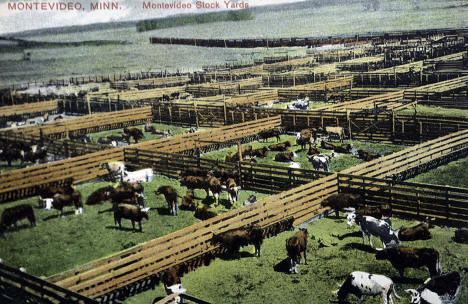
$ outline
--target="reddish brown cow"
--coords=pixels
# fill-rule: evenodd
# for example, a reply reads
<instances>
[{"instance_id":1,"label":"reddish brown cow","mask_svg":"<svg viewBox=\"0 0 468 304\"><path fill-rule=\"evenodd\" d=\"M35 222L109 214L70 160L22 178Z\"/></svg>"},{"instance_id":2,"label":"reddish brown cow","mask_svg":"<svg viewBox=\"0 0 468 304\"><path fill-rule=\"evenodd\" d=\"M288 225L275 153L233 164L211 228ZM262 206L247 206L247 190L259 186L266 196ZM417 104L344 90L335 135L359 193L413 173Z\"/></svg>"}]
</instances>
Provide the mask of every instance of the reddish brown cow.
<instances>
[{"instance_id":1,"label":"reddish brown cow","mask_svg":"<svg viewBox=\"0 0 468 304\"><path fill-rule=\"evenodd\" d=\"M272 151L279 151L284 152L282 151L287 151L290 146L291 148L291 143L288 141L284 141L286 142L283 142L275 144L269 146L268 149Z\"/></svg>"},{"instance_id":2,"label":"reddish brown cow","mask_svg":"<svg viewBox=\"0 0 468 304\"><path fill-rule=\"evenodd\" d=\"M28 219L32 227L36 226L36 219L32 205L25 204L21 204L13 207L7 208L3 211L1 218L0 225L0 231L5 239L8 233L8 228L12 225L14 225L16 230L18 230L17 222L24 219Z\"/></svg>"},{"instance_id":3,"label":"reddish brown cow","mask_svg":"<svg viewBox=\"0 0 468 304\"><path fill-rule=\"evenodd\" d=\"M106 201L111 199L112 195L115 191L115 189L111 186L107 186L105 187L99 188L99 189L95 191L87 198L86 203L88 205L94 205L101 204Z\"/></svg>"},{"instance_id":4,"label":"reddish brown cow","mask_svg":"<svg viewBox=\"0 0 468 304\"><path fill-rule=\"evenodd\" d=\"M432 277L441 273L440 256L439 252L437 250L430 248L387 248L383 250L376 253L376 260L388 260L398 271L401 277L403 277L405 268L418 268L424 266L428 268L431 276Z\"/></svg>"},{"instance_id":5,"label":"reddish brown cow","mask_svg":"<svg viewBox=\"0 0 468 304\"><path fill-rule=\"evenodd\" d=\"M275 156L275 161L282 162L289 162L294 160L295 154L292 152L288 152L290 153L283 152L285 153L279 153L276 155Z\"/></svg>"},{"instance_id":6,"label":"reddish brown cow","mask_svg":"<svg viewBox=\"0 0 468 304\"><path fill-rule=\"evenodd\" d=\"M308 232L306 228L301 228L290 238L286 240L286 249L288 256L290 259L290 273L297 273L297 264L301 262L301 256L303 256L305 264L307 264L307 244Z\"/></svg>"},{"instance_id":7,"label":"reddish brown cow","mask_svg":"<svg viewBox=\"0 0 468 304\"><path fill-rule=\"evenodd\" d=\"M254 226L249 226L251 227L234 229L213 236L212 241L215 244L220 243L227 249L228 253L233 254L237 254L239 259L240 257L239 249L244 246L251 245L251 244L255 246L255 256L259 257L261 253L261 246L263 242L263 234L262 229Z\"/></svg>"},{"instance_id":8,"label":"reddish brown cow","mask_svg":"<svg viewBox=\"0 0 468 304\"><path fill-rule=\"evenodd\" d=\"M67 206L74 206L76 209L75 213L78 215L83 214L83 206L81 193L75 190L71 193L60 194L60 193L54 195L52 203L52 207L60 212L60 216L62 217L64 216L63 212L63 208Z\"/></svg>"},{"instance_id":9,"label":"reddish brown cow","mask_svg":"<svg viewBox=\"0 0 468 304\"><path fill-rule=\"evenodd\" d=\"M135 230L135 221L139 223L140 232L142 232L143 225L142 222L143 219L149 219L148 212L150 208L141 208L133 205L125 204L121 204L117 205L114 205L114 216L115 224L122 228L121 219L123 218L131 220L132 224L133 230Z\"/></svg>"},{"instance_id":10,"label":"reddish brown cow","mask_svg":"<svg viewBox=\"0 0 468 304\"><path fill-rule=\"evenodd\" d=\"M301 150L305 150L305 148L306 144L308 144L310 149L312 143L312 139L315 143L316 139L316 132L309 129L304 129L300 131L302 132L296 134L296 144L301 146Z\"/></svg>"},{"instance_id":11,"label":"reddish brown cow","mask_svg":"<svg viewBox=\"0 0 468 304\"><path fill-rule=\"evenodd\" d=\"M366 151L360 149L360 150L357 151L358 153L359 158L365 161L370 161L379 158L380 156L379 154Z\"/></svg>"},{"instance_id":12,"label":"reddish brown cow","mask_svg":"<svg viewBox=\"0 0 468 304\"><path fill-rule=\"evenodd\" d=\"M260 148L252 150L251 156L253 157L257 156L258 157L263 157L267 156L269 150L268 147L262 147L264 148Z\"/></svg>"},{"instance_id":13,"label":"reddish brown cow","mask_svg":"<svg viewBox=\"0 0 468 304\"><path fill-rule=\"evenodd\" d=\"M182 199L181 205L181 209L186 210L194 211L196 207L195 198L194 193L192 189L188 189L185 196Z\"/></svg>"},{"instance_id":14,"label":"reddish brown cow","mask_svg":"<svg viewBox=\"0 0 468 304\"><path fill-rule=\"evenodd\" d=\"M339 211L340 211L345 208L353 207L355 208L359 207L359 205L363 203L363 199L362 198L359 194L339 193L338 194L334 194L330 196L321 203L322 207L329 207L335 211L336 218L339 218Z\"/></svg>"},{"instance_id":15,"label":"reddish brown cow","mask_svg":"<svg viewBox=\"0 0 468 304\"><path fill-rule=\"evenodd\" d=\"M220 180L214 176L208 175L207 177L191 176L185 176L180 179L181 186L185 186L189 189L205 189L208 198L212 193L215 199L215 203L218 204L219 196L222 189Z\"/></svg>"},{"instance_id":16,"label":"reddish brown cow","mask_svg":"<svg viewBox=\"0 0 468 304\"><path fill-rule=\"evenodd\" d=\"M409 241L422 240L426 240L431 238L431 234L429 230L429 228L433 228L427 223L421 223L410 228L404 227L399 228L398 236L401 241Z\"/></svg>"},{"instance_id":17,"label":"reddish brown cow","mask_svg":"<svg viewBox=\"0 0 468 304\"><path fill-rule=\"evenodd\" d=\"M170 214L174 215L178 215L178 206L177 197L178 195L176 189L170 186L162 186L157 189L156 194L157 195L164 195L170 211Z\"/></svg>"},{"instance_id":18,"label":"reddish brown cow","mask_svg":"<svg viewBox=\"0 0 468 304\"><path fill-rule=\"evenodd\" d=\"M279 128L273 128L273 129L262 131L259 134L259 139L263 139L265 141L272 137L276 137L278 143L280 140L280 136L282 132L283 131Z\"/></svg>"},{"instance_id":19,"label":"reddish brown cow","mask_svg":"<svg viewBox=\"0 0 468 304\"><path fill-rule=\"evenodd\" d=\"M127 139L127 140L130 145L130 139L132 136L136 144L137 142L138 144L138 140L145 138L143 133L140 129L136 128L124 128L123 131L124 134Z\"/></svg>"}]
</instances>

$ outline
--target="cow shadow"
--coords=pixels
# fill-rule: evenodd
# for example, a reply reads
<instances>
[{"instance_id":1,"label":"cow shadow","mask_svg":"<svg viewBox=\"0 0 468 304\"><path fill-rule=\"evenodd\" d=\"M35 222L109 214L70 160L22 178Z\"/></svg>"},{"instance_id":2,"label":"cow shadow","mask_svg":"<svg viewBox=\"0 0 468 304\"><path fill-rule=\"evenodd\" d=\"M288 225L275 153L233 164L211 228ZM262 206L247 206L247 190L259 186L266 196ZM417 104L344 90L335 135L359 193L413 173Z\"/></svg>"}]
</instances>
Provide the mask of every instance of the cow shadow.
<instances>
[{"instance_id":1,"label":"cow shadow","mask_svg":"<svg viewBox=\"0 0 468 304\"><path fill-rule=\"evenodd\" d=\"M360 231L356 231L354 232L350 232L342 235L338 235L332 234L332 236L338 238L340 240L342 240L346 238L355 237L362 237L362 233Z\"/></svg>"},{"instance_id":2,"label":"cow shadow","mask_svg":"<svg viewBox=\"0 0 468 304\"><path fill-rule=\"evenodd\" d=\"M284 259L273 267L273 268L275 272L279 272L289 274L290 264L289 258L286 258Z\"/></svg>"},{"instance_id":3,"label":"cow shadow","mask_svg":"<svg viewBox=\"0 0 468 304\"><path fill-rule=\"evenodd\" d=\"M159 215L171 215L171 214L168 207L157 207L159 208L155 208ZM150 210L152 210L151 208Z\"/></svg>"},{"instance_id":4,"label":"cow shadow","mask_svg":"<svg viewBox=\"0 0 468 304\"><path fill-rule=\"evenodd\" d=\"M364 244L360 243L348 243L339 249L345 251L353 250L357 249L358 250L369 253L374 253L377 251L374 249L369 245Z\"/></svg>"},{"instance_id":5,"label":"cow shadow","mask_svg":"<svg viewBox=\"0 0 468 304\"><path fill-rule=\"evenodd\" d=\"M137 227L136 231L135 229L134 231L133 228L129 227L124 227L120 228L117 226L107 226L104 228L112 230L125 231L131 231L140 232Z\"/></svg>"},{"instance_id":6,"label":"cow shadow","mask_svg":"<svg viewBox=\"0 0 468 304\"><path fill-rule=\"evenodd\" d=\"M42 220L44 221L48 221L52 219L59 218L61 218L60 212L59 214L56 214L50 215L47 217ZM74 215L75 213L74 209L73 211L69 210L71 211L67 211L63 213L63 217L65 217L69 215Z\"/></svg>"}]
</instances>

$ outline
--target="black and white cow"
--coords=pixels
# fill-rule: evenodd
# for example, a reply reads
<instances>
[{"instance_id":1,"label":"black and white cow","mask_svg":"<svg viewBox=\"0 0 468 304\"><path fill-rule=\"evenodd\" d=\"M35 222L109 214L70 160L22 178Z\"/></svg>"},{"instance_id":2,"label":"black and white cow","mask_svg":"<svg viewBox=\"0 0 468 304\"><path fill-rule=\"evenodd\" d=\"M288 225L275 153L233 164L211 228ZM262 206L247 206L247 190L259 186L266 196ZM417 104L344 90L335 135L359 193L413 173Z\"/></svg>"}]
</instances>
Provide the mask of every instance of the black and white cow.
<instances>
[{"instance_id":1,"label":"black and white cow","mask_svg":"<svg viewBox=\"0 0 468 304\"><path fill-rule=\"evenodd\" d=\"M393 281L389 278L385 276L377 274L371 274L366 272L356 271L349 274L343 285L341 285L337 293L338 297L338 303L349 303L345 301L347 296L349 293L356 295L359 299L360 304L366 296L374 296L381 295L384 304L393 304L392 293L399 299L400 299L395 290Z\"/></svg>"},{"instance_id":2,"label":"black and white cow","mask_svg":"<svg viewBox=\"0 0 468 304\"><path fill-rule=\"evenodd\" d=\"M317 155L307 156L310 162L312 163L314 170L318 170L317 171L322 169L327 172L329 171L329 165L334 155L335 154L329 155L322 155L321 154Z\"/></svg>"},{"instance_id":3,"label":"black and white cow","mask_svg":"<svg viewBox=\"0 0 468 304\"><path fill-rule=\"evenodd\" d=\"M456 303L461 289L461 277L459 273L454 271L431 278L427 280L423 285L416 289L408 289L404 291L411 294L411 304L429 304Z\"/></svg>"},{"instance_id":4,"label":"black and white cow","mask_svg":"<svg viewBox=\"0 0 468 304\"><path fill-rule=\"evenodd\" d=\"M380 220L370 216L358 216L355 220L360 227L361 233L362 231L363 242L365 245L365 240L366 234L369 238L370 247L374 248L372 241L372 237L375 236L379 238L382 242L384 248L389 247L401 247L401 242L398 237L398 231L392 228L390 219L382 219ZM377 248L376 248L376 250L382 250Z\"/></svg>"}]
</instances>

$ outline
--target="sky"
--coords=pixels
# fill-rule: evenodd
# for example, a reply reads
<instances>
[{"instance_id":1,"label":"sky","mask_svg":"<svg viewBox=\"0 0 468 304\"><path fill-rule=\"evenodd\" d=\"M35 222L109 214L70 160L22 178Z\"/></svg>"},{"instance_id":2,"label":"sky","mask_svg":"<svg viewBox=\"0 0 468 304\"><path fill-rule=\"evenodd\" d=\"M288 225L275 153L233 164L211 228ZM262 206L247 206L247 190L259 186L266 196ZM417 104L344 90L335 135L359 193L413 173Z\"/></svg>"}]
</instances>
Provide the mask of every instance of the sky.
<instances>
[{"instance_id":1,"label":"sky","mask_svg":"<svg viewBox=\"0 0 468 304\"><path fill-rule=\"evenodd\" d=\"M247 4L249 7L284 3L301 2L301 0L231 0L231 2L224 0L204 0L204 2L217 7L211 8L202 8L196 3L202 1L192 0L114 0L113 2L118 4L118 9L111 10L101 9L91 9L91 4L110 2L101 0L0 0L0 34L8 33L41 28L97 23L113 21L146 19L185 13L196 13L221 10L226 9L226 4L231 5L235 2ZM190 6L192 8L144 8L143 4L148 2L155 4L165 4L168 6L175 4ZM63 9L57 9L60 3ZM27 5L32 6L32 9Z\"/></svg>"}]
</instances>

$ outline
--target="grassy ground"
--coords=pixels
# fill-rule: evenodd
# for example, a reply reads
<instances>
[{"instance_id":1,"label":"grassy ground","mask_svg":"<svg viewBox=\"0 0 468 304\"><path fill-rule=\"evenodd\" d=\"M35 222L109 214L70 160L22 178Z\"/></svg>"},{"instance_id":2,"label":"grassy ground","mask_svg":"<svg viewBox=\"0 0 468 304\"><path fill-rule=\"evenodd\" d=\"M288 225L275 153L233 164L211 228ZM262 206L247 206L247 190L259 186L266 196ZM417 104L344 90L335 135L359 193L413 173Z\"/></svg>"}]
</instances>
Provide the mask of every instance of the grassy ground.
<instances>
[{"instance_id":1,"label":"grassy ground","mask_svg":"<svg viewBox=\"0 0 468 304\"><path fill-rule=\"evenodd\" d=\"M352 144L354 153L359 149L363 149L367 151L377 152L383 155L399 151L406 147L400 145L371 143L355 141L345 141L344 144ZM363 162L357 155L347 154L339 154L338 157L332 159L330 166L330 171L335 172L352 167ZM295 159L295 162L299 162L304 169L314 169L307 157L307 151L300 151L300 146L296 146L295 143L296 137L293 135L281 135L281 142L288 141L293 145L289 150L295 152L299 157ZM237 145L229 148L204 154L203 157L208 159L219 160L224 160L227 155L237 152ZM282 163L274 160L276 154L281 153L282 152L277 152L269 151L266 158L256 158L257 163L280 166L289 166L289 163ZM258 141L250 143L254 149L275 144L277 139L269 139L267 143ZM322 153L330 154L332 151L319 148ZM337 142L332 142L335 144L340 144Z\"/></svg>"},{"instance_id":2,"label":"grassy ground","mask_svg":"<svg viewBox=\"0 0 468 304\"><path fill-rule=\"evenodd\" d=\"M416 108L417 115L430 116L439 116L452 117L467 118L468 116L468 110L455 109L432 106L417 105ZM413 115L414 113L414 107L410 107L405 109L398 112L398 114L408 114Z\"/></svg>"},{"instance_id":3,"label":"grassy ground","mask_svg":"<svg viewBox=\"0 0 468 304\"><path fill-rule=\"evenodd\" d=\"M148 221L144 220L142 233L132 231L130 221L124 219L122 223L124 228L120 230L115 228L112 211L102 212L112 207L110 203L97 206L84 206L86 213L82 216L75 216L71 207L67 208L65 218L59 218L55 210L50 211L34 208L37 219L37 227L30 229L28 220L20 222L19 231L11 231L6 239L0 238L0 257L9 265L15 267L23 266L32 274L39 276L49 276L56 273L77 267L90 261L104 257L125 249L181 229L199 221L190 211L180 211L177 217L169 215L167 205L163 195L155 196L155 190L162 185L170 185L176 188L180 196L185 195L186 188L180 186L178 181L157 175L152 182L145 184L145 190L146 206L151 208ZM221 195L220 206L214 209L219 213L225 212L229 209L237 208L254 192L248 191L241 191L239 201L230 206L226 192ZM110 183L97 181L76 186L78 190L82 193L84 200L96 189ZM37 208L38 196L27 199L0 205L0 213L6 208L25 203L30 204ZM200 204L207 194L202 190L196 190L195 194ZM259 198L266 196L262 194L254 193Z\"/></svg>"},{"instance_id":4,"label":"grassy ground","mask_svg":"<svg viewBox=\"0 0 468 304\"><path fill-rule=\"evenodd\" d=\"M451 162L446 165L439 167L417 176L408 180L408 182L424 183L442 185L447 185L451 186L456 187L468 188L468 157L467 157Z\"/></svg>"},{"instance_id":5,"label":"grassy ground","mask_svg":"<svg viewBox=\"0 0 468 304\"><path fill-rule=\"evenodd\" d=\"M288 274L284 272L284 261L286 257L285 242L294 232L288 231L265 241L262 247L262 256L258 258L253 257L253 245L241 249L241 259L217 259L211 265L202 267L185 275L182 280L188 294L212 303L326 303L337 298L331 292L338 289L337 284L342 284L348 273L358 270L386 275L395 281L397 293L406 299L400 300L394 298L396 303L409 303L409 297L403 289L418 287L430 275L426 269L406 269L406 279L400 279L397 271L386 261L377 261L369 245L362 245L362 238L356 226L348 230L344 219L337 220L326 218L312 223L306 227L315 240L310 240L308 246L308 265L298 265L299 274ZM431 230L433 236L431 240L410 242L404 242L404 246L419 248L423 247L436 248L441 254L441 264L444 272L460 269L468 265L468 245L456 243L450 240L454 233L454 229L437 227ZM126 304L149 303L155 298L164 296L164 289L161 284L157 288L135 296L127 300ZM468 276L465 272L463 290L458 303L468 303ZM414 225L414 222L393 219L394 227ZM381 303L381 298L367 298L364 303ZM357 303L357 299L350 295L348 299L353 303ZM319 239L326 247L319 246ZM373 242L381 247L380 241Z\"/></svg>"}]
</instances>

